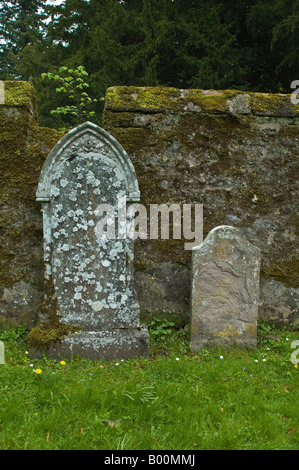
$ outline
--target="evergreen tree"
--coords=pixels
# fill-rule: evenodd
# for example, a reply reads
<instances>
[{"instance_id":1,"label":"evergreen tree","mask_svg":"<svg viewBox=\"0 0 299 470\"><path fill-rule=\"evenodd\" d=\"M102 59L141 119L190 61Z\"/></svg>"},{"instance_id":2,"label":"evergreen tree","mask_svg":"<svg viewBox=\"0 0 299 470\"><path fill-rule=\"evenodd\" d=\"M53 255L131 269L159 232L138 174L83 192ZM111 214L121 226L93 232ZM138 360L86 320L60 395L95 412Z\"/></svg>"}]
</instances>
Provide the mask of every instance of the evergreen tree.
<instances>
[{"instance_id":1,"label":"evergreen tree","mask_svg":"<svg viewBox=\"0 0 299 470\"><path fill-rule=\"evenodd\" d=\"M179 7L179 26L180 46L179 53L181 65L180 78L182 83L189 87L198 88L216 88L239 87L243 84L243 76L244 72L241 68L236 43L236 38L232 30L232 26L230 22L223 22L221 15L221 5L214 4L208 1L194 2L190 1L186 2L182 2L178 1Z\"/></svg>"},{"instance_id":2,"label":"evergreen tree","mask_svg":"<svg viewBox=\"0 0 299 470\"><path fill-rule=\"evenodd\" d=\"M299 59L299 46L298 42L299 24L299 0L281 0L280 4L285 13L282 17L280 22L274 26L272 34L271 51L273 55L276 59L274 63L275 71L275 78L280 90L289 93L291 92L290 85L293 80L299 79L298 67Z\"/></svg>"},{"instance_id":3,"label":"evergreen tree","mask_svg":"<svg viewBox=\"0 0 299 470\"><path fill-rule=\"evenodd\" d=\"M234 88L252 91L289 92L290 82L296 79L299 48L296 41L299 23L299 0L202 0L66 0L60 4L36 0L11 0L2 2L0 6L1 33L0 52L0 80L14 77L32 81L37 94L40 123L52 127L60 124L48 113L53 107L68 106L65 97L57 95L54 85L41 80L41 73L56 73L62 65L72 69L84 66L89 75L90 95L99 100L109 86L120 85L154 86L159 85L183 88ZM96 112L101 113L102 105L98 100Z\"/></svg>"},{"instance_id":4,"label":"evergreen tree","mask_svg":"<svg viewBox=\"0 0 299 470\"><path fill-rule=\"evenodd\" d=\"M1 40L0 47L0 79L16 78L14 77L28 79L29 76L23 77L19 69L20 58L19 54L25 49L27 45L33 44L42 38L45 25L42 23L46 16L44 9L42 9L44 2L40 0L13 0L7 1L5 0L1 2L0 11L0 36Z\"/></svg>"},{"instance_id":5,"label":"evergreen tree","mask_svg":"<svg viewBox=\"0 0 299 470\"><path fill-rule=\"evenodd\" d=\"M271 47L272 38L274 29L280 22L283 18L286 10L282 7L281 0L258 0L251 8L247 15L246 22L250 40L250 73L249 77L251 88L256 90L265 92L278 91L279 85L275 71L277 60L277 56L275 52Z\"/></svg>"}]
</instances>

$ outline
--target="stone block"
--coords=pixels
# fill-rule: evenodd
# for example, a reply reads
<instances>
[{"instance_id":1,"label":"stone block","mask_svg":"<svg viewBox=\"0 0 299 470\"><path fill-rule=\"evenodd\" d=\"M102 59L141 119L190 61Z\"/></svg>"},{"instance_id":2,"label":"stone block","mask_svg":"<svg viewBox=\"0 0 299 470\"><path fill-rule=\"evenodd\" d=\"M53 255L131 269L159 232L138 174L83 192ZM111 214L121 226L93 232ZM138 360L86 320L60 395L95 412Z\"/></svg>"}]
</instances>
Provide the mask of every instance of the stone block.
<instances>
[{"instance_id":1,"label":"stone block","mask_svg":"<svg viewBox=\"0 0 299 470\"><path fill-rule=\"evenodd\" d=\"M149 353L149 334L147 328L141 326L137 328L132 328L101 330L82 330L69 335L45 350L44 351L31 349L30 353L34 358L43 357L44 352L49 357L57 359L68 358L66 359L74 358L78 355L86 359L95 360L106 360L106 361L126 359L140 357L148 357Z\"/></svg>"},{"instance_id":2,"label":"stone block","mask_svg":"<svg viewBox=\"0 0 299 470\"><path fill-rule=\"evenodd\" d=\"M201 245L193 249L192 256L191 305L191 328L190 347L192 351L198 351L212 345L221 345L227 348L233 344L243 347L256 348L259 289L260 255L260 249L252 245L243 235L239 229L229 226L218 226L211 231Z\"/></svg>"}]
</instances>

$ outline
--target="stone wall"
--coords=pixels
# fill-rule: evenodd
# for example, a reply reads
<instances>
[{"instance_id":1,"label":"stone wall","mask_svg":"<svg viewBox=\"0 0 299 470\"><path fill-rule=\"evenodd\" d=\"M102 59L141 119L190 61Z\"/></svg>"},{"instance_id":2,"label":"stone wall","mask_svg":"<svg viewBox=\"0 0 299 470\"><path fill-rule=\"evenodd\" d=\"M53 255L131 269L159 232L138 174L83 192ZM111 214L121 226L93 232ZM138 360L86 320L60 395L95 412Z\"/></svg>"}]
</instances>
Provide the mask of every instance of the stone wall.
<instances>
[{"instance_id":1,"label":"stone wall","mask_svg":"<svg viewBox=\"0 0 299 470\"><path fill-rule=\"evenodd\" d=\"M0 258L0 325L15 325L22 323L29 328L35 324L43 283L43 246L41 206L36 201L36 192L39 175L45 158L61 134L51 129L37 127L37 121L34 91L29 83L18 81L4 82L5 88L5 103L0 105Z\"/></svg>"},{"instance_id":2,"label":"stone wall","mask_svg":"<svg viewBox=\"0 0 299 470\"><path fill-rule=\"evenodd\" d=\"M282 324L299 324L298 213L298 142L299 106L291 105L290 96L247 93L229 90L223 91L181 90L166 88L113 87L107 90L106 103L102 126L116 138L128 153L135 167L141 194L141 203L147 206L152 203L202 203L204 207L204 236L217 225L231 225L240 228L249 241L261 249L262 259L259 314L262 318ZM0 324L15 325L21 322L30 329L36 322L36 315L41 296L43 280L42 225L41 205L35 199L38 179L45 157L63 134L54 130L37 127L34 92L29 82L5 82L5 101L0 108ZM135 245L136 288L143 320L156 317L173 319L182 325L189 321L190 301L190 272L191 252L185 249L183 240L136 240Z\"/></svg>"},{"instance_id":3,"label":"stone wall","mask_svg":"<svg viewBox=\"0 0 299 470\"><path fill-rule=\"evenodd\" d=\"M107 91L103 125L124 147L133 161L139 182L142 203L146 205L153 203L202 203L204 207L204 237L213 228L219 225L230 225L240 228L249 241L261 249L262 255L259 314L262 318L282 324L299 324L298 195L299 106L292 105L289 95L276 95L256 93L246 93L234 90L217 91L207 90L183 90L167 88L112 87ZM138 295L144 314L168 316L187 322L189 317L190 281L190 251L184 250L182 240L138 240L136 244L136 278Z\"/></svg>"}]
</instances>

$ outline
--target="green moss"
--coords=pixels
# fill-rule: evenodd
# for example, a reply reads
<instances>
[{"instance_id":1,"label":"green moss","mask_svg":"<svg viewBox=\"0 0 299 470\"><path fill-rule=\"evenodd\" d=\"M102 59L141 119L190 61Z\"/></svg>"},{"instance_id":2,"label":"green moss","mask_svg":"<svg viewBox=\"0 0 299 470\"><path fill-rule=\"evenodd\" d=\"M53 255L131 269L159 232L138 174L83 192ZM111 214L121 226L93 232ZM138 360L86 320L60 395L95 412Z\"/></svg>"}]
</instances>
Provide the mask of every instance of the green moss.
<instances>
[{"instance_id":1,"label":"green moss","mask_svg":"<svg viewBox=\"0 0 299 470\"><path fill-rule=\"evenodd\" d=\"M137 271L145 271L149 270L152 266L153 264L150 260L144 259L138 259L136 255L135 254L134 263L134 270Z\"/></svg>"},{"instance_id":2,"label":"green moss","mask_svg":"<svg viewBox=\"0 0 299 470\"><path fill-rule=\"evenodd\" d=\"M179 106L177 98L179 97L179 90L174 88L156 87L133 87L119 86L108 88L106 93L105 104L105 108L114 111L132 111L155 112L165 111L167 109L178 109Z\"/></svg>"},{"instance_id":3,"label":"green moss","mask_svg":"<svg viewBox=\"0 0 299 470\"><path fill-rule=\"evenodd\" d=\"M179 116L178 123L176 129L176 136L181 145L189 149L198 151L199 147L201 152L206 150L215 148L215 143L221 142L221 151L223 155L229 157L229 153L227 149L233 139L240 139L244 140L253 137L252 130L248 124L249 118L243 116L241 121L237 116L228 114L224 115L195 113L184 113ZM232 169L234 167L227 161L227 162Z\"/></svg>"},{"instance_id":4,"label":"green moss","mask_svg":"<svg viewBox=\"0 0 299 470\"><path fill-rule=\"evenodd\" d=\"M48 325L41 323L32 330L29 334L27 340L28 347L31 349L46 350L53 346L56 343L60 343L64 337L74 333L80 329L62 323L58 323L55 327L49 327Z\"/></svg>"},{"instance_id":5,"label":"green moss","mask_svg":"<svg viewBox=\"0 0 299 470\"><path fill-rule=\"evenodd\" d=\"M225 91L192 89L188 90L181 90L169 87L121 87L113 87L108 89L106 95L106 102L105 109L113 111L122 112L142 111L148 113L153 113L171 111L190 111L213 112L220 113L229 112L229 108L228 101L243 92L236 90L223 90Z\"/></svg>"},{"instance_id":6,"label":"green moss","mask_svg":"<svg viewBox=\"0 0 299 470\"><path fill-rule=\"evenodd\" d=\"M271 262L270 266L266 266L264 261L262 264L261 271L261 276L267 279L272 278L282 283L287 287L299 288L299 259L293 259L289 260L284 258L280 258L282 259L274 260Z\"/></svg>"},{"instance_id":7,"label":"green moss","mask_svg":"<svg viewBox=\"0 0 299 470\"><path fill-rule=\"evenodd\" d=\"M190 89L188 94L184 98L185 103L188 109L188 103L193 103L194 107L198 106L202 112L221 113L229 113L229 101L234 98L240 94L244 94L245 93L237 90L206 90ZM192 104L191 109L192 111Z\"/></svg>"},{"instance_id":8,"label":"green moss","mask_svg":"<svg viewBox=\"0 0 299 470\"><path fill-rule=\"evenodd\" d=\"M105 128L105 129L117 127L133 127L135 115L133 112L124 112L120 113L110 112L105 113L105 114L103 118L103 122L102 123Z\"/></svg>"},{"instance_id":9,"label":"green moss","mask_svg":"<svg viewBox=\"0 0 299 470\"><path fill-rule=\"evenodd\" d=\"M150 133L149 129L145 128L134 128L132 127L123 129L118 127L114 128L105 127L105 129L112 134L123 147L126 151L132 160L135 166L136 161L144 155L143 148L146 148L149 143L150 137Z\"/></svg>"},{"instance_id":10,"label":"green moss","mask_svg":"<svg viewBox=\"0 0 299 470\"><path fill-rule=\"evenodd\" d=\"M213 113L230 114L230 104L232 100L240 95L246 95L247 99L247 109L245 114L250 113L257 115L288 117L294 117L299 116L299 105L292 104L291 99L291 95L281 94L259 93L246 92L238 90L206 90L196 89L182 90L174 88L160 87L131 87L119 86L108 88L106 96L105 112L108 110L115 112L133 112L140 111L146 113L160 113L181 111L207 113Z\"/></svg>"},{"instance_id":11,"label":"green moss","mask_svg":"<svg viewBox=\"0 0 299 470\"><path fill-rule=\"evenodd\" d=\"M24 109L13 109L13 114L10 108L0 107L0 127L1 149L0 161L2 168L0 179L0 200L13 201L22 197L28 199L35 200L35 193L41 168L46 157L49 152L54 145L60 138L62 134L51 129L35 127Z\"/></svg>"},{"instance_id":12,"label":"green moss","mask_svg":"<svg viewBox=\"0 0 299 470\"><path fill-rule=\"evenodd\" d=\"M281 116L279 117L287 116L292 117L299 116L299 105L292 104L290 95L282 94L258 93L251 93L250 96L250 103L254 114L260 115L275 116Z\"/></svg>"},{"instance_id":13,"label":"green moss","mask_svg":"<svg viewBox=\"0 0 299 470\"><path fill-rule=\"evenodd\" d=\"M50 280L45 280L44 285L43 299L41 303L39 311L47 320L41 322L30 331L27 338L27 344L30 349L46 350L55 344L60 342L63 338L80 330L82 328L65 324L60 321L60 317L57 313L57 300L55 294L55 289L51 278Z\"/></svg>"},{"instance_id":14,"label":"green moss","mask_svg":"<svg viewBox=\"0 0 299 470\"><path fill-rule=\"evenodd\" d=\"M5 96L5 103L4 101L5 106L18 107L23 107L27 108L30 112L35 113L35 107L36 101L35 92L32 86L29 82L21 81L4 81Z\"/></svg>"},{"instance_id":15,"label":"green moss","mask_svg":"<svg viewBox=\"0 0 299 470\"><path fill-rule=\"evenodd\" d=\"M40 280L43 276L42 267L42 216L40 211L41 207L36 201L36 191L39 177L45 158L62 134L51 129L36 127L25 108L15 108L0 106L0 138L1 142L0 163L1 167L0 178L0 224L1 228L0 239L1 252L0 267L0 284L8 288L22 279L35 285L40 288ZM21 237L18 233L22 229Z\"/></svg>"}]
</instances>

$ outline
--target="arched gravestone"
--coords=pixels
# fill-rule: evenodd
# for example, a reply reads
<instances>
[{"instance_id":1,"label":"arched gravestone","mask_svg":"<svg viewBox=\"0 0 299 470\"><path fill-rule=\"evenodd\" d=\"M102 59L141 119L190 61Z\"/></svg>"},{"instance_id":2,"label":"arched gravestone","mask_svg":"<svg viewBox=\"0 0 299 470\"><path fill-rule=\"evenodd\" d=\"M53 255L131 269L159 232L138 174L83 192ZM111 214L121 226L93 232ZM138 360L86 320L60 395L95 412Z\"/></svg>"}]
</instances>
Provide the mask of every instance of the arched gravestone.
<instances>
[{"instance_id":1,"label":"arched gravestone","mask_svg":"<svg viewBox=\"0 0 299 470\"><path fill-rule=\"evenodd\" d=\"M95 359L103 358L107 359L131 357L138 355L148 355L149 341L148 330L140 327L139 305L135 297L133 273L134 249L134 240L127 235L126 226L126 204L139 201L138 184L134 168L127 154L117 141L104 130L92 123L87 122L70 131L56 145L47 157L40 176L36 200L42 202L43 214L45 277L53 281L58 308L57 314L61 323L78 327L79 331L75 334L65 338L56 347L58 353L62 355L74 354ZM110 219L105 229L111 232L106 236L98 230L110 209Z\"/></svg>"}]
</instances>

